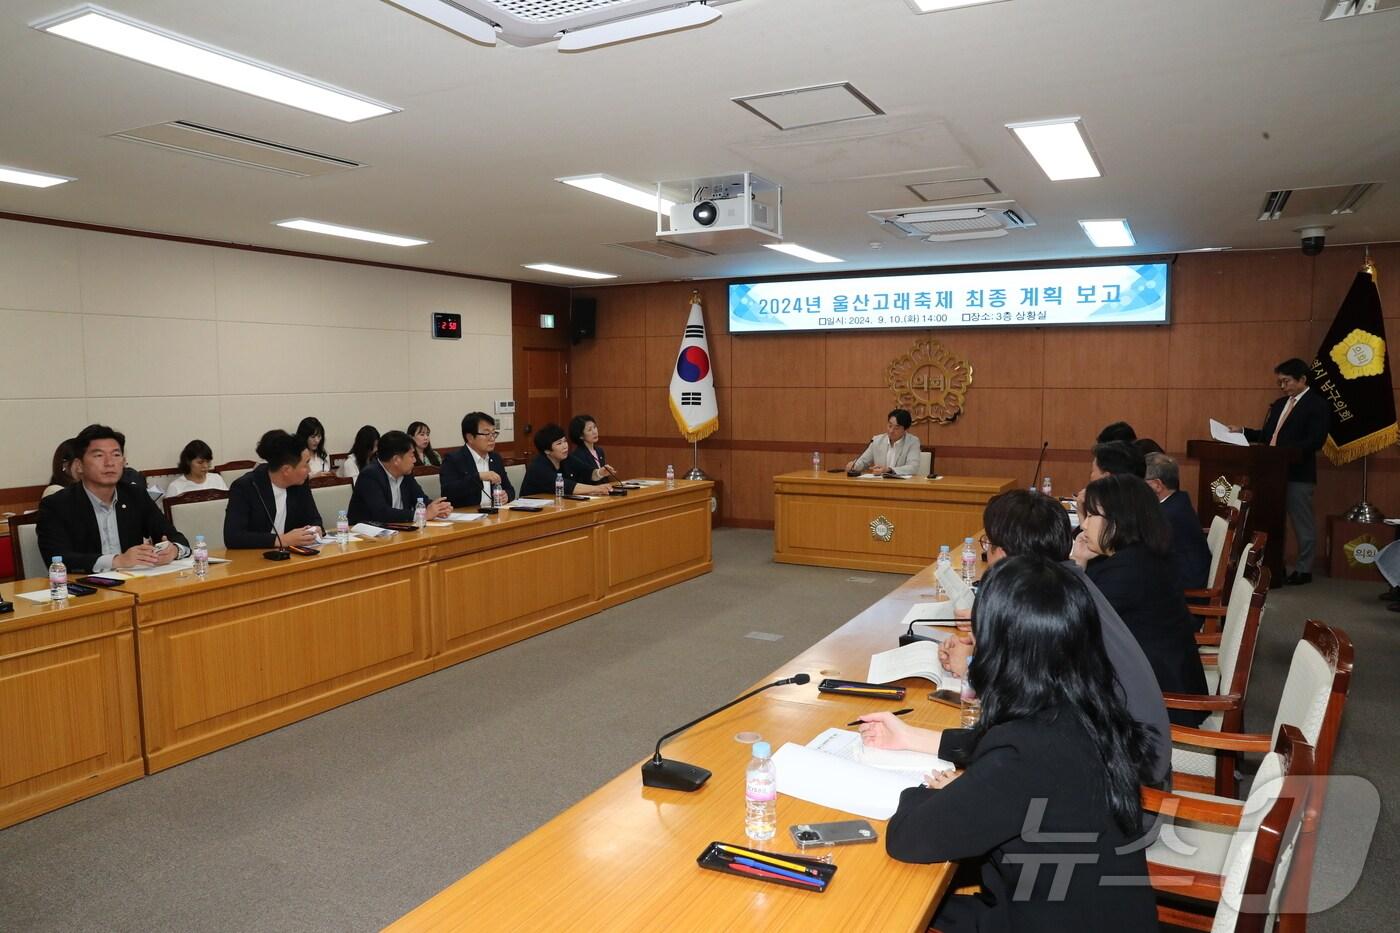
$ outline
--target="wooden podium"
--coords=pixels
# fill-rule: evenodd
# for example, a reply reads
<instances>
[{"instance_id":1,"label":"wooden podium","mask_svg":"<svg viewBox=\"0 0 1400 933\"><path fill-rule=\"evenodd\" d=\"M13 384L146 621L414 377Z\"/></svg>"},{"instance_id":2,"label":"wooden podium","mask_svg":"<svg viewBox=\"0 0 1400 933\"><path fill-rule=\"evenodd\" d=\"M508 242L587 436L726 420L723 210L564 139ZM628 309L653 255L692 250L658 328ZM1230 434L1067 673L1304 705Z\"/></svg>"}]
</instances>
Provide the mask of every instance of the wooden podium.
<instances>
[{"instance_id":1,"label":"wooden podium","mask_svg":"<svg viewBox=\"0 0 1400 933\"><path fill-rule=\"evenodd\" d=\"M1223 476L1230 482L1252 490L1253 498L1250 513L1250 529L1265 531L1268 536L1264 559L1275 581L1282 581L1285 571L1283 558L1285 535L1287 468L1301 456L1297 449L1254 444L1243 446L1203 439L1187 441L1187 455L1200 462L1196 504L1203 527L1207 527L1217 511L1210 485Z\"/></svg>"}]
</instances>

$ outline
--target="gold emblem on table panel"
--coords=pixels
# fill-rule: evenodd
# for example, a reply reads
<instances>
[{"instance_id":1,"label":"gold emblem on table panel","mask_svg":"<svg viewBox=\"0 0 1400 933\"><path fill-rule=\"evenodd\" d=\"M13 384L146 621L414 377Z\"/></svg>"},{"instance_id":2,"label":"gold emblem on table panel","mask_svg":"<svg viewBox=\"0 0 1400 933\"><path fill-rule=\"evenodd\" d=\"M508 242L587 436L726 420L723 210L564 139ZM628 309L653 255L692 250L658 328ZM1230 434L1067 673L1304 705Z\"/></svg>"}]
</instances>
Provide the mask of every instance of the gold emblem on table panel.
<instances>
[{"instance_id":1,"label":"gold emblem on table panel","mask_svg":"<svg viewBox=\"0 0 1400 933\"><path fill-rule=\"evenodd\" d=\"M894 526L892 522L884 516L880 515L870 522L870 527L872 538L887 543L891 542L894 534Z\"/></svg>"},{"instance_id":2,"label":"gold emblem on table panel","mask_svg":"<svg viewBox=\"0 0 1400 933\"><path fill-rule=\"evenodd\" d=\"M1222 475L1212 481L1209 488L1213 499L1215 503L1222 506L1227 504L1232 492L1233 486L1229 479Z\"/></svg>"},{"instance_id":3,"label":"gold emblem on table panel","mask_svg":"<svg viewBox=\"0 0 1400 933\"><path fill-rule=\"evenodd\" d=\"M1364 534L1344 544L1343 548L1346 560L1351 567L1368 566L1374 565L1380 549L1380 544L1371 534Z\"/></svg>"},{"instance_id":4,"label":"gold emblem on table panel","mask_svg":"<svg viewBox=\"0 0 1400 933\"><path fill-rule=\"evenodd\" d=\"M1329 351L1329 355L1336 364L1342 377L1349 380L1361 377L1383 374L1385 366L1385 343L1383 339L1360 329L1354 329Z\"/></svg>"},{"instance_id":5,"label":"gold emblem on table panel","mask_svg":"<svg viewBox=\"0 0 1400 933\"><path fill-rule=\"evenodd\" d=\"M895 397L897 406L910 411L915 424L926 421L939 424L951 424L963 411L966 395L973 381L973 368L969 362L957 358L939 341L929 338L920 338L909 351L889 363L886 372L887 382Z\"/></svg>"}]
</instances>

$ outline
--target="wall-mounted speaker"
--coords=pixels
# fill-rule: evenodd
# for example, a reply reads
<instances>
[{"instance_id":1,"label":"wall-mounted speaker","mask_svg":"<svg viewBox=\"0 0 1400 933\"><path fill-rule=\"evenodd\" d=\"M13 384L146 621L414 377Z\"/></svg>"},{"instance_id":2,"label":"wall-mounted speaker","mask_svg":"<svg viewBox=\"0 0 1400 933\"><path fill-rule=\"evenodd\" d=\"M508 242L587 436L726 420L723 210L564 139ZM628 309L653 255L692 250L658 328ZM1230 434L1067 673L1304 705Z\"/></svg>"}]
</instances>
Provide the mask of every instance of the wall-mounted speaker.
<instances>
[{"instance_id":1,"label":"wall-mounted speaker","mask_svg":"<svg viewBox=\"0 0 1400 933\"><path fill-rule=\"evenodd\" d=\"M573 344L577 344L586 339L590 339L596 336L596 299L592 298L579 297L572 299L570 315L570 336Z\"/></svg>"}]
</instances>

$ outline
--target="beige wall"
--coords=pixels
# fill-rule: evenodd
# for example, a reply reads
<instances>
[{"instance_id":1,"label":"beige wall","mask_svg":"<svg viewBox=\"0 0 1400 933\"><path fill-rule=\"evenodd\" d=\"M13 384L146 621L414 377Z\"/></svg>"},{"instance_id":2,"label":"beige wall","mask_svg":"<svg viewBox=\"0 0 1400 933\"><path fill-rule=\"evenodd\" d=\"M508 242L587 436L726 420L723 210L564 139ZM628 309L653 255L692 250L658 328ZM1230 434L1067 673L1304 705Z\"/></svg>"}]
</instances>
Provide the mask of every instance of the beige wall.
<instances>
[{"instance_id":1,"label":"beige wall","mask_svg":"<svg viewBox=\"0 0 1400 933\"><path fill-rule=\"evenodd\" d=\"M512 397L510 284L395 270L19 222L0 223L0 489L46 482L55 445L90 422L106 422L128 434L128 458L140 469L173 466L184 443L197 436L210 443L218 460L251 457L258 436L272 426L293 430L302 416L316 415L327 427L329 448L345 451L361 423L402 430L412 419L429 422L439 446L460 444L458 425L464 412ZM432 311L460 312L465 333L461 342L430 339Z\"/></svg>"}]
</instances>

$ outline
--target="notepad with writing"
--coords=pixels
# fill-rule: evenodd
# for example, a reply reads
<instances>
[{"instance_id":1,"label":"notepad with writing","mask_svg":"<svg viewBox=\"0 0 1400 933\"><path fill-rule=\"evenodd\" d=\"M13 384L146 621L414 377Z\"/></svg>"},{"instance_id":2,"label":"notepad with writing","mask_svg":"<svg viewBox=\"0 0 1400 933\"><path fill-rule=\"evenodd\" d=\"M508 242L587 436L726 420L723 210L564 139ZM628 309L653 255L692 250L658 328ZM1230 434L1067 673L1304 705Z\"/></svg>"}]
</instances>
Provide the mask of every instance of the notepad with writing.
<instances>
[{"instance_id":1,"label":"notepad with writing","mask_svg":"<svg viewBox=\"0 0 1400 933\"><path fill-rule=\"evenodd\" d=\"M944 668L938 658L939 643L919 640L910 644L873 655L866 680L872 683L887 683L910 677L919 677L930 681L942 690L961 691L962 680Z\"/></svg>"},{"instance_id":2,"label":"notepad with writing","mask_svg":"<svg viewBox=\"0 0 1400 933\"><path fill-rule=\"evenodd\" d=\"M824 731L804 746L786 742L773 756L779 793L872 819L888 819L896 810L901 792L906 788L920 785L928 771L951 769L951 764L935 756L918 752L875 749L864 746L857 732L833 728Z\"/></svg>"}]
</instances>

